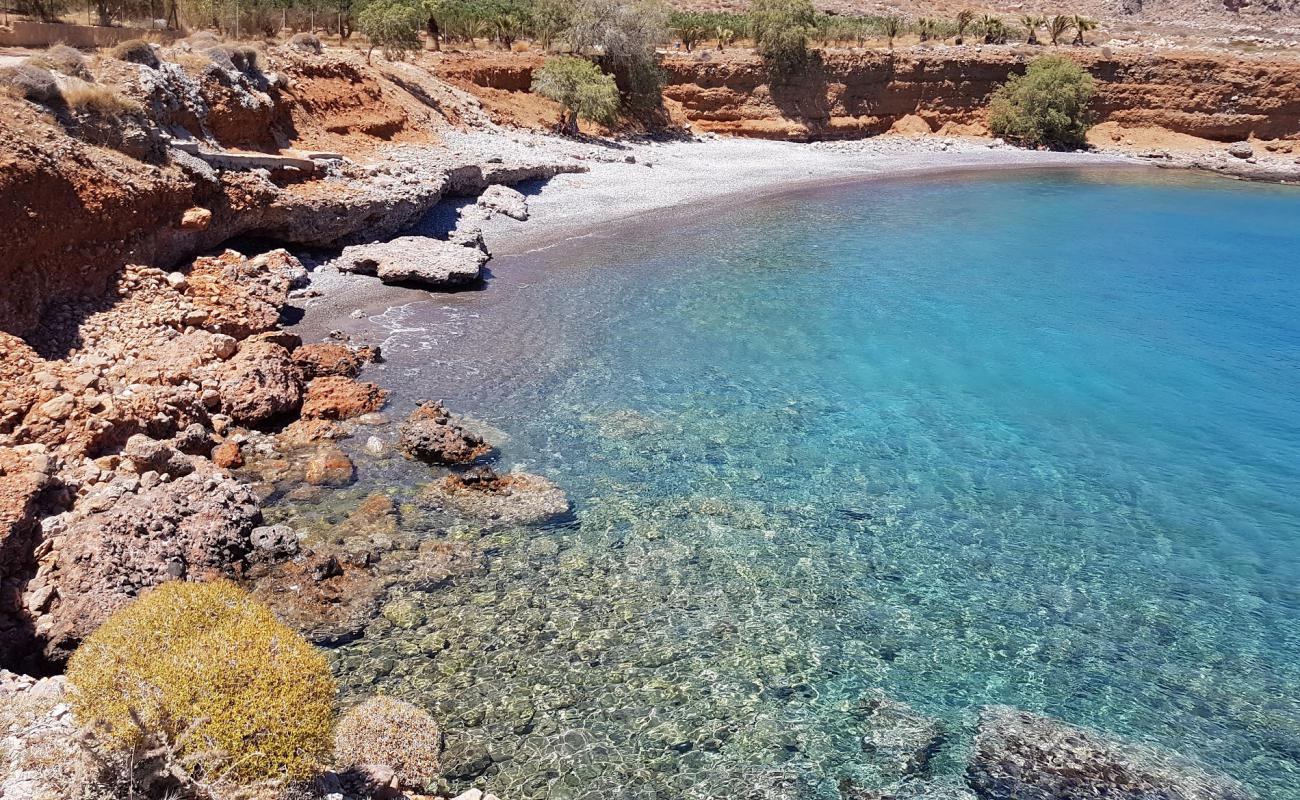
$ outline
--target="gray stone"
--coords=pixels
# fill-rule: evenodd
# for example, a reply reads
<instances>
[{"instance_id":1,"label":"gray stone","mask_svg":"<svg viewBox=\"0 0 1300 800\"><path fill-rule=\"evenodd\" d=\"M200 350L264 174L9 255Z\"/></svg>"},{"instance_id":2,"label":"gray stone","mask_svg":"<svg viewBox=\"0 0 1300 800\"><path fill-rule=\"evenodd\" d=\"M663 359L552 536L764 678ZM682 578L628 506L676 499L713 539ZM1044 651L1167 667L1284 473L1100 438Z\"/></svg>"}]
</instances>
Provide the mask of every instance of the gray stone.
<instances>
[{"instance_id":1,"label":"gray stone","mask_svg":"<svg viewBox=\"0 0 1300 800\"><path fill-rule=\"evenodd\" d=\"M1239 141L1230 145L1228 149L1228 154L1236 158L1243 159L1251 158L1254 154L1252 145L1247 141Z\"/></svg>"},{"instance_id":2,"label":"gray stone","mask_svg":"<svg viewBox=\"0 0 1300 800\"><path fill-rule=\"evenodd\" d=\"M298 537L296 532L291 526L281 524L266 526L261 526L253 529L250 535L250 539L256 555L263 558L275 560L290 557L297 554L299 547Z\"/></svg>"},{"instance_id":3,"label":"gray stone","mask_svg":"<svg viewBox=\"0 0 1300 800\"><path fill-rule=\"evenodd\" d=\"M501 185L494 185L489 187L478 197L477 204L489 212L499 213L520 221L528 220L529 212L526 197L517 190Z\"/></svg>"},{"instance_id":4,"label":"gray stone","mask_svg":"<svg viewBox=\"0 0 1300 800\"><path fill-rule=\"evenodd\" d=\"M489 259L488 254L480 249L420 236L402 236L387 242L345 247L338 266L343 271L374 275L385 283L411 283L434 289L455 288L475 283L482 278L482 268Z\"/></svg>"}]
</instances>

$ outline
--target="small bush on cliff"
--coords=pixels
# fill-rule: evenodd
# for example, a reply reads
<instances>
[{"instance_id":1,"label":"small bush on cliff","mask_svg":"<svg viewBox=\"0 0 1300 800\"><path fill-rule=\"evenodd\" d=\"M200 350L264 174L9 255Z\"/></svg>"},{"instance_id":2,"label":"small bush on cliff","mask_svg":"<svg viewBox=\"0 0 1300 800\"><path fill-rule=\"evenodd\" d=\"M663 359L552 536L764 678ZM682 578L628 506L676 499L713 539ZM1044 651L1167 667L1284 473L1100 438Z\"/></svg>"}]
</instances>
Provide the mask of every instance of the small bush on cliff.
<instances>
[{"instance_id":1,"label":"small bush on cliff","mask_svg":"<svg viewBox=\"0 0 1300 800\"><path fill-rule=\"evenodd\" d=\"M30 101L48 106L60 103L62 98L56 79L50 71L44 68L25 63L0 70L0 86L13 95Z\"/></svg>"},{"instance_id":2,"label":"small bush on cliff","mask_svg":"<svg viewBox=\"0 0 1300 800\"><path fill-rule=\"evenodd\" d=\"M1013 77L994 93L989 110L989 126L993 133L1019 143L1032 146L1071 147L1082 145L1090 122L1089 106L1095 92L1095 83L1092 76L1072 61L1062 56L1048 55L1033 60L1024 75Z\"/></svg>"},{"instance_id":3,"label":"small bush on cliff","mask_svg":"<svg viewBox=\"0 0 1300 800\"><path fill-rule=\"evenodd\" d=\"M563 134L574 135L578 134L578 117L608 125L616 121L619 102L619 94L614 78L601 72L594 64L582 58L563 56L548 59L535 74L532 86L532 92L562 104L562 112L556 129Z\"/></svg>"},{"instance_id":4,"label":"small bush on cliff","mask_svg":"<svg viewBox=\"0 0 1300 800\"><path fill-rule=\"evenodd\" d=\"M350 768L373 764L390 766L402 785L413 788L424 788L438 776L441 734L435 721L428 713L410 703L383 696L368 699L350 710L340 719L335 735L335 760L340 767Z\"/></svg>"},{"instance_id":5,"label":"small bush on cliff","mask_svg":"<svg viewBox=\"0 0 1300 800\"><path fill-rule=\"evenodd\" d=\"M114 58L123 61L139 64L157 69L160 64L157 54L149 43L139 39L133 39L122 42L110 49L109 54Z\"/></svg>"},{"instance_id":6,"label":"small bush on cliff","mask_svg":"<svg viewBox=\"0 0 1300 800\"><path fill-rule=\"evenodd\" d=\"M374 47L380 47L386 60L404 59L407 53L420 50L421 44L419 32L425 21L425 14L419 6L406 0L373 0L362 9L357 18L358 29L367 37L370 46L366 53L368 64Z\"/></svg>"},{"instance_id":7,"label":"small bush on cliff","mask_svg":"<svg viewBox=\"0 0 1300 800\"><path fill-rule=\"evenodd\" d=\"M89 81L91 77L85 57L77 50L66 45L59 44L51 47L43 53L28 58L25 62L45 69L56 71L68 76L75 77Z\"/></svg>"},{"instance_id":8,"label":"small bush on cliff","mask_svg":"<svg viewBox=\"0 0 1300 800\"><path fill-rule=\"evenodd\" d=\"M574 5L570 20L570 26L564 35L575 53L587 55L615 79L624 107L632 113L640 115L651 114L662 108L662 75L657 48L669 39L667 8L658 0L579 0Z\"/></svg>"},{"instance_id":9,"label":"small bush on cliff","mask_svg":"<svg viewBox=\"0 0 1300 800\"><path fill-rule=\"evenodd\" d=\"M752 6L751 16L755 46L769 71L778 74L787 74L801 71L808 62L808 40L815 28L816 15L810 0L755 0Z\"/></svg>"},{"instance_id":10,"label":"small bush on cliff","mask_svg":"<svg viewBox=\"0 0 1300 800\"><path fill-rule=\"evenodd\" d=\"M299 779L310 775L330 752L335 686L324 656L229 581L205 583L169 582L120 610L84 642L70 660L67 672L74 710L79 720L98 729L114 748L130 751L149 741L166 741L196 781L250 783L268 779Z\"/></svg>"}]
</instances>

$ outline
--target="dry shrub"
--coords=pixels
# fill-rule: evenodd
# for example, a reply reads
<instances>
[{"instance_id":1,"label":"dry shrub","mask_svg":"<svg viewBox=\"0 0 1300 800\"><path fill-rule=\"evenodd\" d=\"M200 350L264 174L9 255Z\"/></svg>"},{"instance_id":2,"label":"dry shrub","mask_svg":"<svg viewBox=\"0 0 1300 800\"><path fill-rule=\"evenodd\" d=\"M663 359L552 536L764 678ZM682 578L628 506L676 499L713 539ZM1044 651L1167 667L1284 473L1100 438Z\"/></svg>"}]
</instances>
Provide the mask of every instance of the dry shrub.
<instances>
[{"instance_id":1,"label":"dry shrub","mask_svg":"<svg viewBox=\"0 0 1300 800\"><path fill-rule=\"evenodd\" d=\"M259 52L248 45L223 45L206 50L205 54L215 63L228 70L242 73L249 76L253 76L259 72Z\"/></svg>"},{"instance_id":2,"label":"dry shrub","mask_svg":"<svg viewBox=\"0 0 1300 800\"><path fill-rule=\"evenodd\" d=\"M61 93L54 75L47 69L27 63L23 63L16 66L0 69L0 84L12 95L40 104L53 105L61 101Z\"/></svg>"},{"instance_id":3,"label":"dry shrub","mask_svg":"<svg viewBox=\"0 0 1300 800\"><path fill-rule=\"evenodd\" d=\"M155 69L161 66L158 57L153 47L148 43L139 39L132 39L120 43L110 49L109 53L112 57L124 61L144 65Z\"/></svg>"},{"instance_id":4,"label":"dry shrub","mask_svg":"<svg viewBox=\"0 0 1300 800\"><path fill-rule=\"evenodd\" d=\"M271 612L227 580L207 583L169 582L157 588L116 613L81 645L68 663L72 707L81 721L102 730L107 740L124 750L135 749L147 736L174 744L176 756L196 778L210 783L221 779L247 784L269 779L298 779L311 775L328 754L336 688L324 656L297 634L276 621Z\"/></svg>"},{"instance_id":5,"label":"dry shrub","mask_svg":"<svg viewBox=\"0 0 1300 800\"><path fill-rule=\"evenodd\" d=\"M134 101L123 97L107 87L83 82L74 82L62 89L63 100L70 109L116 118L124 114L136 114L142 112L142 107Z\"/></svg>"},{"instance_id":6,"label":"dry shrub","mask_svg":"<svg viewBox=\"0 0 1300 800\"><path fill-rule=\"evenodd\" d=\"M88 81L92 79L85 57L76 49L63 44L56 44L43 53L27 58L26 63L49 70L56 71L68 76L80 78Z\"/></svg>"},{"instance_id":7,"label":"dry shrub","mask_svg":"<svg viewBox=\"0 0 1300 800\"><path fill-rule=\"evenodd\" d=\"M383 765L392 768L399 782L406 787L422 788L434 780L438 773L441 738L438 726L428 713L411 704L394 698L379 696L368 699L350 710L340 719L335 736L335 759L341 767L350 768L368 765Z\"/></svg>"}]
</instances>

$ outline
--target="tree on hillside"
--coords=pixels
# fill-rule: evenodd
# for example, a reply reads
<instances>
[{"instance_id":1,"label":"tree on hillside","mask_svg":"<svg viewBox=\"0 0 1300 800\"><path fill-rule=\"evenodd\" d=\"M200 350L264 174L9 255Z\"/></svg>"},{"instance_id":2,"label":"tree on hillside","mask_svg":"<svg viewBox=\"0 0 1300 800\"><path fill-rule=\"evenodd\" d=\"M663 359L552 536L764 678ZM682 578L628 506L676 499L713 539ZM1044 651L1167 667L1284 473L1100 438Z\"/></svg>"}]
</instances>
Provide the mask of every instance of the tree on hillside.
<instances>
[{"instance_id":1,"label":"tree on hillside","mask_svg":"<svg viewBox=\"0 0 1300 800\"><path fill-rule=\"evenodd\" d=\"M424 9L413 0L371 0L360 12L357 17L358 28L368 38L367 61L369 64L374 47L380 47L386 59L404 58L407 53L421 49L419 32L426 19Z\"/></svg>"},{"instance_id":2,"label":"tree on hillside","mask_svg":"<svg viewBox=\"0 0 1300 800\"><path fill-rule=\"evenodd\" d=\"M989 109L989 126L993 133L1019 143L1031 146L1070 147L1082 145L1090 120L1089 107L1095 92L1095 82L1092 76L1068 58L1058 55L1044 55L1031 62L1025 74L1012 77L993 94Z\"/></svg>"},{"instance_id":3,"label":"tree on hillside","mask_svg":"<svg viewBox=\"0 0 1300 800\"><path fill-rule=\"evenodd\" d=\"M1021 17L1020 22L1025 29L1027 34L1026 44L1035 45L1040 44L1037 35L1037 30L1042 26L1046 24L1046 18L1038 15L1029 14Z\"/></svg>"},{"instance_id":4,"label":"tree on hillside","mask_svg":"<svg viewBox=\"0 0 1300 800\"><path fill-rule=\"evenodd\" d=\"M1052 45L1059 45L1062 38L1072 26L1071 18L1063 15L1057 15L1052 17L1048 24L1048 28L1049 40Z\"/></svg>"},{"instance_id":5,"label":"tree on hillside","mask_svg":"<svg viewBox=\"0 0 1300 800\"><path fill-rule=\"evenodd\" d=\"M973 11L967 9L960 11L956 18L956 29L955 44L960 45L964 44L964 39L965 33L975 21L976 17Z\"/></svg>"},{"instance_id":6,"label":"tree on hillside","mask_svg":"<svg viewBox=\"0 0 1300 800\"><path fill-rule=\"evenodd\" d=\"M533 77L532 92L560 103L562 110L556 131L568 135L575 135L579 132L577 118L581 117L604 124L610 124L616 120L619 103L619 93L613 77L602 72L596 65L585 59L571 56L549 58Z\"/></svg>"},{"instance_id":7,"label":"tree on hillside","mask_svg":"<svg viewBox=\"0 0 1300 800\"><path fill-rule=\"evenodd\" d=\"M985 44L1004 44L1007 42L1008 32L1006 24L998 17L986 14L981 17L980 24L980 28L983 33L983 39Z\"/></svg>"},{"instance_id":8,"label":"tree on hillside","mask_svg":"<svg viewBox=\"0 0 1300 800\"><path fill-rule=\"evenodd\" d=\"M670 17L670 26L673 32L682 43L687 52L691 52L695 46L709 34L709 27L704 15L684 12L674 12Z\"/></svg>"},{"instance_id":9,"label":"tree on hillside","mask_svg":"<svg viewBox=\"0 0 1300 800\"><path fill-rule=\"evenodd\" d=\"M725 46L732 44L738 37L738 33L733 29L724 25L720 24L714 29L714 33L717 43L717 47L720 52L724 51Z\"/></svg>"},{"instance_id":10,"label":"tree on hillside","mask_svg":"<svg viewBox=\"0 0 1300 800\"><path fill-rule=\"evenodd\" d=\"M770 72L779 75L795 73L803 69L808 61L808 39L813 32L816 15L810 0L754 0L751 9L751 18L756 49Z\"/></svg>"},{"instance_id":11,"label":"tree on hillside","mask_svg":"<svg viewBox=\"0 0 1300 800\"><path fill-rule=\"evenodd\" d=\"M21 14L34 17L46 22L53 22L58 21L60 16L71 6L68 0L17 0L14 7Z\"/></svg>"},{"instance_id":12,"label":"tree on hillside","mask_svg":"<svg viewBox=\"0 0 1300 800\"><path fill-rule=\"evenodd\" d=\"M589 53L606 72L614 76L626 107L642 110L661 107L660 89L662 80L657 47L668 39L668 15L666 7L657 0L580 0L573 8L570 26L564 35L575 53Z\"/></svg>"},{"instance_id":13,"label":"tree on hillside","mask_svg":"<svg viewBox=\"0 0 1300 800\"><path fill-rule=\"evenodd\" d=\"M1098 25L1097 22L1081 16L1076 15L1072 18L1071 22L1076 32L1073 42L1074 45L1081 46L1086 44L1084 34L1088 31L1096 29Z\"/></svg>"},{"instance_id":14,"label":"tree on hillside","mask_svg":"<svg viewBox=\"0 0 1300 800\"><path fill-rule=\"evenodd\" d=\"M883 18L881 25L882 32L887 39L888 45L888 49L892 52L894 48L894 40L904 31L905 25L901 17L894 15L890 15Z\"/></svg>"}]
</instances>

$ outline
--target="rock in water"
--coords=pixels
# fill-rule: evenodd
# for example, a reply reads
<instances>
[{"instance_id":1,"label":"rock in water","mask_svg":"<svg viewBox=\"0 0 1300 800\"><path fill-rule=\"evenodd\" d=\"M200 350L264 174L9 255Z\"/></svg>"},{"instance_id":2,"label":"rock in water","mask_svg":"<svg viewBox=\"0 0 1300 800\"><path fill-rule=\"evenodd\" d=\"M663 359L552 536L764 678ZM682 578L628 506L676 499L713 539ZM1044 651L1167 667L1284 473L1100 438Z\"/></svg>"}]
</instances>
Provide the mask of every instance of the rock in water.
<instances>
[{"instance_id":1,"label":"rock in water","mask_svg":"<svg viewBox=\"0 0 1300 800\"><path fill-rule=\"evenodd\" d=\"M527 221L529 213L526 197L517 190L501 185L491 185L478 197L477 204L484 209L490 212L496 212L520 221Z\"/></svg>"},{"instance_id":2,"label":"rock in water","mask_svg":"<svg viewBox=\"0 0 1300 800\"><path fill-rule=\"evenodd\" d=\"M859 714L866 722L866 730L862 738L862 748L886 775L897 778L912 775L922 775L928 772L929 762L944 742L943 730L936 720L919 713L906 703L894 700L877 691L862 700L859 706Z\"/></svg>"},{"instance_id":3,"label":"rock in water","mask_svg":"<svg viewBox=\"0 0 1300 800\"><path fill-rule=\"evenodd\" d=\"M1175 755L1142 745L1124 742L1041 715L1028 713L1006 706L989 706L982 710L974 748L967 767L967 780L971 787L985 800L1094 800L1099 797L1114 800L1252 800L1254 796L1233 778L1213 774Z\"/></svg>"},{"instance_id":4,"label":"rock in water","mask_svg":"<svg viewBox=\"0 0 1300 800\"><path fill-rule=\"evenodd\" d=\"M470 471L464 475L451 475L426 487L420 496L420 503L443 508L493 527L532 524L547 521L566 513L570 507L568 500L562 489L544 477L516 471L501 476L484 466Z\"/></svg>"},{"instance_id":5,"label":"rock in water","mask_svg":"<svg viewBox=\"0 0 1300 800\"><path fill-rule=\"evenodd\" d=\"M341 270L376 276L385 283L413 283L432 289L457 288L475 283L482 279L482 268L490 256L480 249L420 236L402 236L388 242L351 246L344 249L339 261Z\"/></svg>"},{"instance_id":6,"label":"rock in water","mask_svg":"<svg viewBox=\"0 0 1300 800\"><path fill-rule=\"evenodd\" d=\"M439 402L421 404L401 427L399 444L404 453L421 460L446 465L468 464L490 453L492 448L482 438L465 430L453 421L450 412Z\"/></svg>"}]
</instances>

